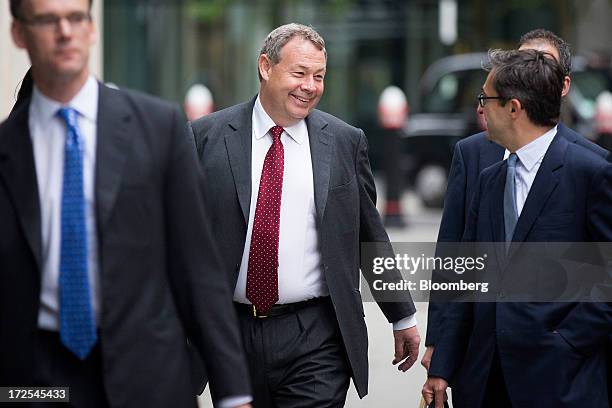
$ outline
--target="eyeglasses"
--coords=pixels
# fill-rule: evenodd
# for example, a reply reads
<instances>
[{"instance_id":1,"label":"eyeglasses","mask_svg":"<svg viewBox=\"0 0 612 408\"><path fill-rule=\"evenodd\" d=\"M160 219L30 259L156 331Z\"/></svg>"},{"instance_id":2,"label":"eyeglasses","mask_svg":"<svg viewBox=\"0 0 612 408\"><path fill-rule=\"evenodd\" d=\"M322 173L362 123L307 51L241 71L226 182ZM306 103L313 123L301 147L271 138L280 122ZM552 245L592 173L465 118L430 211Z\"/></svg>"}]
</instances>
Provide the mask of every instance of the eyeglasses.
<instances>
[{"instance_id":1,"label":"eyeglasses","mask_svg":"<svg viewBox=\"0 0 612 408\"><path fill-rule=\"evenodd\" d=\"M486 103L485 101L488 100L493 100L498 99L502 100L506 98L504 98L499 96L486 96L482 91L477 97L477 98L479 104L483 109Z\"/></svg>"},{"instance_id":2,"label":"eyeglasses","mask_svg":"<svg viewBox=\"0 0 612 408\"><path fill-rule=\"evenodd\" d=\"M61 16L50 14L39 15L30 19L22 18L18 18L22 23L44 30L50 31L55 29L60 26L61 21L65 19L73 29L80 28L87 22L91 22L91 15L86 12L73 12L65 16Z\"/></svg>"}]
</instances>

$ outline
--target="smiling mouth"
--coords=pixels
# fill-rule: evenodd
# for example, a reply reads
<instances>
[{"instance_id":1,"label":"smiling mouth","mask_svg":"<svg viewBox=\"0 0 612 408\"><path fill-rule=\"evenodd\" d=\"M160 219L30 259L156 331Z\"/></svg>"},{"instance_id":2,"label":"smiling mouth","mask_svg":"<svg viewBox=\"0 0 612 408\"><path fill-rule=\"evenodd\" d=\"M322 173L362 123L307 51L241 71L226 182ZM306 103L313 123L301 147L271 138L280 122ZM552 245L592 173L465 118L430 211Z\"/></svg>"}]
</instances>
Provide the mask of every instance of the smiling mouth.
<instances>
[{"instance_id":1,"label":"smiling mouth","mask_svg":"<svg viewBox=\"0 0 612 408\"><path fill-rule=\"evenodd\" d=\"M295 95L292 95L294 98L303 103L308 103L311 101L308 99L302 98Z\"/></svg>"}]
</instances>

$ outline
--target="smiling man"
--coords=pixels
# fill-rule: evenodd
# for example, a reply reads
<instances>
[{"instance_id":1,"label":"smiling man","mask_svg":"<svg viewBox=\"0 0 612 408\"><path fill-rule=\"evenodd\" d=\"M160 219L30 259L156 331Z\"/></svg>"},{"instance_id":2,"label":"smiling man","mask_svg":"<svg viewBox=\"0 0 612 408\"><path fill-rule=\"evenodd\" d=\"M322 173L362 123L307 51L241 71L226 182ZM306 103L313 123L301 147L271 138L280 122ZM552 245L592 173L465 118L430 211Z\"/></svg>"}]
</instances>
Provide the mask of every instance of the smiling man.
<instances>
[{"instance_id":1,"label":"smiling man","mask_svg":"<svg viewBox=\"0 0 612 408\"><path fill-rule=\"evenodd\" d=\"M251 101L231 107L193 122L192 127L205 179L204 189L209 213L218 221L212 226L228 268L227 279L233 291L254 390L254 406L259 407L332 407L343 406L351 375L361 398L367 393L367 337L359 286L359 266L360 242L389 242L375 207L376 193L368 159L366 138L363 132L315 108L323 93L327 58L324 40L312 28L296 24L287 24L272 31L265 40L258 59L260 91ZM379 304L395 331L395 362L404 372L413 364L418 354L419 339L412 301ZM373 280L372 274L364 273L367 279Z\"/></svg>"}]
</instances>

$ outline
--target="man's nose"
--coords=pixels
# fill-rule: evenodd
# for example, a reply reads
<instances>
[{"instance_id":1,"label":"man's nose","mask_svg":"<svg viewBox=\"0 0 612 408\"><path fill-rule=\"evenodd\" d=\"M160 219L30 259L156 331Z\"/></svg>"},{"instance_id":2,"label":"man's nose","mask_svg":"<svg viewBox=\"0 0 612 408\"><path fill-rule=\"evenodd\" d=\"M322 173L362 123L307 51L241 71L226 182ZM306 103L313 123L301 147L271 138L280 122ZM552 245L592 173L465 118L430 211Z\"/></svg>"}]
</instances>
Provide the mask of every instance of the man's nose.
<instances>
[{"instance_id":1,"label":"man's nose","mask_svg":"<svg viewBox=\"0 0 612 408\"><path fill-rule=\"evenodd\" d=\"M60 18L57 24L57 29L61 37L68 37L71 35L72 31L72 26L70 22L67 18Z\"/></svg>"},{"instance_id":2,"label":"man's nose","mask_svg":"<svg viewBox=\"0 0 612 408\"><path fill-rule=\"evenodd\" d=\"M303 81L302 80L301 86L304 91L310 92L314 92L316 89L315 81L313 77L311 76L306 76Z\"/></svg>"}]
</instances>

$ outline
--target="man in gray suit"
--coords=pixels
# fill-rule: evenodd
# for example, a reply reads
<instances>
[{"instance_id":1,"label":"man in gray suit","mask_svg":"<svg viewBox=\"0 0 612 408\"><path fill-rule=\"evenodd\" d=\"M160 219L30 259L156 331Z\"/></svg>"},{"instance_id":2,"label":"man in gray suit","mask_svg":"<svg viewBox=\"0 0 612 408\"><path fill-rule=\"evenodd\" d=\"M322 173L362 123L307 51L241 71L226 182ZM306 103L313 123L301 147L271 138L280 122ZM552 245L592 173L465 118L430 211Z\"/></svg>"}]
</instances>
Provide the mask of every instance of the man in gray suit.
<instances>
[{"instance_id":1,"label":"man in gray suit","mask_svg":"<svg viewBox=\"0 0 612 408\"><path fill-rule=\"evenodd\" d=\"M302 407L343 406L351 376L360 397L366 396L368 378L367 335L359 286L360 242L390 242L375 207L376 193L367 153L367 142L363 132L326 113L314 109L323 93L327 57L324 40L312 28L296 24L287 24L272 31L265 40L258 59L260 92L250 101L215 113L191 123L205 182L204 187L208 213L216 220L212 227L228 269L227 281L232 288L253 385L255 407ZM395 363L403 372L411 367L418 355L419 337L414 316L415 308L408 296L405 302L379 303L383 313L393 325L395 341ZM364 271L365 279L373 280L372 274Z\"/></svg>"}]
</instances>

